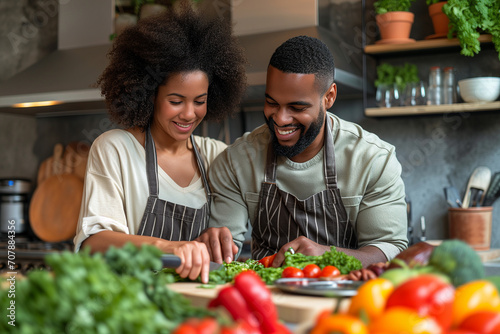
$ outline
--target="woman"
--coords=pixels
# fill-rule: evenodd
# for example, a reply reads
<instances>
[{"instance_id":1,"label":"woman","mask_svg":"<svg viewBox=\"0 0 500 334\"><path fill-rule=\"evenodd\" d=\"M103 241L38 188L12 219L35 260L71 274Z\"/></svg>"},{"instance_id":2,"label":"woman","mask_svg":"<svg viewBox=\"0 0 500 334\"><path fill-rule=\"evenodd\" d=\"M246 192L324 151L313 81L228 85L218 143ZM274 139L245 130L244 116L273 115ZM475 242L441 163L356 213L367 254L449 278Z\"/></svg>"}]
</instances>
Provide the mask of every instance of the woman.
<instances>
[{"instance_id":1,"label":"woman","mask_svg":"<svg viewBox=\"0 0 500 334\"><path fill-rule=\"evenodd\" d=\"M183 262L177 271L182 277L196 278L201 274L202 281L208 281L209 256L205 244L193 241L207 227L210 210L210 189L206 180L207 169L211 162L225 147L224 143L208 138L193 136L193 132L202 120L221 120L236 110L245 88L245 63L243 53L231 34L231 26L221 21L207 19L193 10L185 1L180 11L172 11L140 22L119 35L110 54L110 64L98 80L109 109L110 118L125 129L109 130L94 141L89 155L82 204L75 242L75 250L90 246L92 252L106 251L109 246L121 246L128 242L155 245L164 252L178 255Z\"/></svg>"}]
</instances>

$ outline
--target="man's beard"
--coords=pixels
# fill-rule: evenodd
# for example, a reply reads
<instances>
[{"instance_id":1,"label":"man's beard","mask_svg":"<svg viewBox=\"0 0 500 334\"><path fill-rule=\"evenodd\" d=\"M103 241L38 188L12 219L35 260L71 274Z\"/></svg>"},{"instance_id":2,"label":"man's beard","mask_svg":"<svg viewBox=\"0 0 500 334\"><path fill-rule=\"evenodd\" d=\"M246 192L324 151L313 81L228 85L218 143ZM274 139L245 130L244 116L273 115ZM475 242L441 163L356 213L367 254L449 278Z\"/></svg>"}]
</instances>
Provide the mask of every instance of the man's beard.
<instances>
[{"instance_id":1,"label":"man's beard","mask_svg":"<svg viewBox=\"0 0 500 334\"><path fill-rule=\"evenodd\" d=\"M304 133L305 129L304 125L300 124L296 127L300 130L300 135L299 139L295 145L289 146L285 146L280 144L276 135L275 130L275 124L272 118L266 119L266 122L270 130L271 134L273 147L277 155L285 156L286 158L291 158L299 154L305 150L316 138L318 134L319 134L324 123L324 115L325 113L322 107L320 107L320 111L318 116L316 120L311 124L308 130Z\"/></svg>"}]
</instances>

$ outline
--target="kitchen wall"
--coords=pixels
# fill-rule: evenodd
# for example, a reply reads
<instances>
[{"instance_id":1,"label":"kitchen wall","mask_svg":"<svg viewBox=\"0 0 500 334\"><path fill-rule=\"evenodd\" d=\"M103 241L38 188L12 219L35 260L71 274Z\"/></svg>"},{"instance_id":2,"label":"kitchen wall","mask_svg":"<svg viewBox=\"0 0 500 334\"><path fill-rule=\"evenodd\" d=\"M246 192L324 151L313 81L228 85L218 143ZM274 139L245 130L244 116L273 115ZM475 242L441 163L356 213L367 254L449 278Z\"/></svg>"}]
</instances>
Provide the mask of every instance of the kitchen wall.
<instances>
[{"instance_id":1,"label":"kitchen wall","mask_svg":"<svg viewBox=\"0 0 500 334\"><path fill-rule=\"evenodd\" d=\"M469 176L476 166L488 166L494 172L500 169L500 111L419 116L367 118L364 114L362 99L342 99L340 90L340 97L331 110L341 118L358 123L363 127L396 146L397 154L403 168L403 177L411 203L415 233L419 235L420 216L424 216L427 224L427 239L440 239L448 237L447 226L447 205L444 198L443 187L452 184L463 193ZM100 114L38 118L0 114L0 177L14 176L30 178L34 180L39 163L51 154L52 146L58 142L65 144L75 140L92 141L96 136L112 127L104 111ZM339 32L345 44L346 52L350 52L354 62L361 64L361 1L319 1L326 9L320 12L320 22ZM456 67L459 78L488 74L500 77L500 62L494 50L482 50L479 55L469 58L454 54L437 54L390 60L395 63L418 61L421 78L427 80L428 68L433 65L452 65ZM258 110L241 113L229 121L231 142L243 132L262 124L262 111ZM412 38L421 39L433 33L426 10L425 2L421 1L412 8L418 19L412 30ZM496 202L494 213L492 248L500 248L500 201ZM224 133L220 125L210 124L209 135L215 138ZM39 57L39 50L25 49L22 57ZM0 73L4 73L11 64L1 61ZM377 37L373 29L367 33L372 43ZM1 37L11 28L1 24ZM0 22L5 22L5 13L0 6ZM5 58L5 48L0 49L0 59Z\"/></svg>"}]
</instances>

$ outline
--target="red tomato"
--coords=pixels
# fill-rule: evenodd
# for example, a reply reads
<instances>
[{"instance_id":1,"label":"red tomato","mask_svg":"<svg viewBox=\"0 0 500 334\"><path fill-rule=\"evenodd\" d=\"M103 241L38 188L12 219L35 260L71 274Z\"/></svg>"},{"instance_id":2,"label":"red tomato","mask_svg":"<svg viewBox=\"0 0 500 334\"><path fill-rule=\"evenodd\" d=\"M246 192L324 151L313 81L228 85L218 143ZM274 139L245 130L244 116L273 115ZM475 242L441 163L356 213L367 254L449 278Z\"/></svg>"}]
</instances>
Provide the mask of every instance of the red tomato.
<instances>
[{"instance_id":1,"label":"red tomato","mask_svg":"<svg viewBox=\"0 0 500 334\"><path fill-rule=\"evenodd\" d=\"M217 333L219 326L216 319L214 318L207 317L202 319L201 319L197 325L196 330L197 328L197 334L210 334Z\"/></svg>"},{"instance_id":2,"label":"red tomato","mask_svg":"<svg viewBox=\"0 0 500 334\"><path fill-rule=\"evenodd\" d=\"M309 278L317 278L319 277L321 273L321 269L318 265L314 264L308 264L310 265L306 265L302 271L303 271L304 275L304 277Z\"/></svg>"},{"instance_id":3,"label":"red tomato","mask_svg":"<svg viewBox=\"0 0 500 334\"><path fill-rule=\"evenodd\" d=\"M413 310L417 312L419 316L423 317L428 316L433 317L440 326L445 330L449 329L452 323L453 309L453 303L455 296L455 291L453 286L442 279L434 275L427 274L411 278L396 287L389 297L386 303L386 310L395 307L405 307Z\"/></svg>"},{"instance_id":4,"label":"red tomato","mask_svg":"<svg viewBox=\"0 0 500 334\"><path fill-rule=\"evenodd\" d=\"M275 257L277 253L274 254L269 256L267 256L259 260L258 262L262 264L266 268L267 268L271 267Z\"/></svg>"},{"instance_id":5,"label":"red tomato","mask_svg":"<svg viewBox=\"0 0 500 334\"><path fill-rule=\"evenodd\" d=\"M285 278L300 278L304 277L304 273L301 269L294 267L287 267L283 270L282 275L282 277Z\"/></svg>"},{"instance_id":6,"label":"red tomato","mask_svg":"<svg viewBox=\"0 0 500 334\"><path fill-rule=\"evenodd\" d=\"M188 323L181 323L173 332L173 334L197 334L197 330L194 325L192 325Z\"/></svg>"},{"instance_id":7,"label":"red tomato","mask_svg":"<svg viewBox=\"0 0 500 334\"><path fill-rule=\"evenodd\" d=\"M455 329L447 332L445 333L447 334L479 334L477 333L466 330Z\"/></svg>"},{"instance_id":8,"label":"red tomato","mask_svg":"<svg viewBox=\"0 0 500 334\"><path fill-rule=\"evenodd\" d=\"M496 334L500 333L500 312L490 311L477 311L468 316L463 320L459 326L459 329L466 330L477 333L482 334Z\"/></svg>"},{"instance_id":9,"label":"red tomato","mask_svg":"<svg viewBox=\"0 0 500 334\"><path fill-rule=\"evenodd\" d=\"M338 268L334 266L325 266L322 270L319 276L320 277L332 277L339 276L340 274L340 272Z\"/></svg>"}]
</instances>

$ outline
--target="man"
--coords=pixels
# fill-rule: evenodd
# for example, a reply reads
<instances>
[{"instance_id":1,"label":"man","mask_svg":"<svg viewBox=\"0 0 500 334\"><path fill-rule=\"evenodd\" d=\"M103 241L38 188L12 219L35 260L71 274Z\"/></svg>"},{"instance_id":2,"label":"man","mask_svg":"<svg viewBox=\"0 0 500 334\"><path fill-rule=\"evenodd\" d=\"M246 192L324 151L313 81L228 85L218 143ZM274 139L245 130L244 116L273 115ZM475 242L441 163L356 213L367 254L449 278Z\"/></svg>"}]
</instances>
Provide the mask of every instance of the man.
<instances>
[{"instance_id":1,"label":"man","mask_svg":"<svg viewBox=\"0 0 500 334\"><path fill-rule=\"evenodd\" d=\"M290 248L307 255L320 255L334 246L339 250L356 257L366 266L372 263L389 261L407 246L407 225L404 184L401 178L401 166L395 157L395 148L357 125L343 120L325 111L333 106L338 91L334 82L334 62L327 46L317 39L300 35L287 41L277 48L270 61L267 73L264 114L267 124L245 134L216 158L208 173L214 196L209 229L197 239L206 243L213 260L230 262L244 240L248 220L252 228L252 258L259 259L278 252L272 265L279 266L284 259L284 252Z\"/></svg>"}]
</instances>

